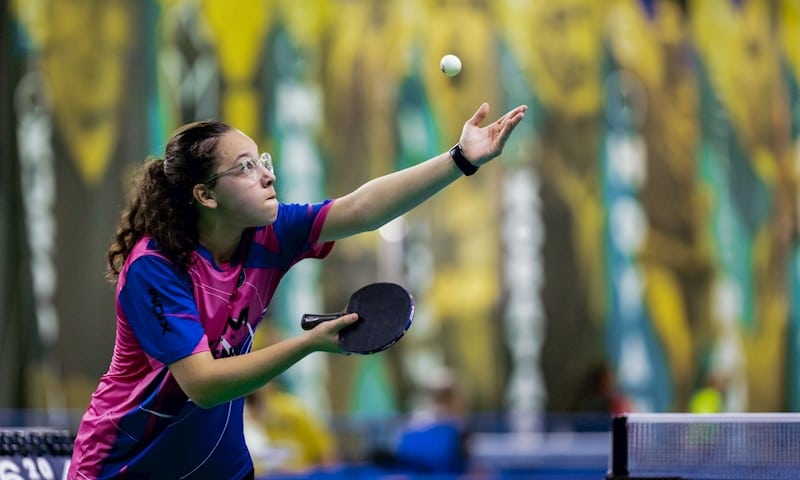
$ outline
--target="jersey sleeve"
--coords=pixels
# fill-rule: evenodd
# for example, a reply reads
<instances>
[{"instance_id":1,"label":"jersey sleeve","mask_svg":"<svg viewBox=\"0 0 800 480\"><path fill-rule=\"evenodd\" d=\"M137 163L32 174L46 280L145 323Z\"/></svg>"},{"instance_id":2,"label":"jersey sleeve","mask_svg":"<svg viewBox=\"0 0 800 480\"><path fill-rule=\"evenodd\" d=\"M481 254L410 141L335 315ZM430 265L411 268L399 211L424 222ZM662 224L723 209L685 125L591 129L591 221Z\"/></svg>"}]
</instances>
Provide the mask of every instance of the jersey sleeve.
<instances>
[{"instance_id":1,"label":"jersey sleeve","mask_svg":"<svg viewBox=\"0 0 800 480\"><path fill-rule=\"evenodd\" d=\"M125 278L125 283L119 294L119 305L127 320L143 349L148 355L165 364L169 364L192 354L204 336L204 330L201 323L188 275L181 275L170 262L160 256L146 255L137 259L129 266Z\"/></svg>"},{"instance_id":2,"label":"jersey sleeve","mask_svg":"<svg viewBox=\"0 0 800 480\"><path fill-rule=\"evenodd\" d=\"M273 227L276 234L281 244L281 251L289 252L287 267L305 258L325 258L333 248L334 242L319 242L319 237L326 217L334 200L327 200L323 202L312 204L281 204L278 217Z\"/></svg>"}]
</instances>

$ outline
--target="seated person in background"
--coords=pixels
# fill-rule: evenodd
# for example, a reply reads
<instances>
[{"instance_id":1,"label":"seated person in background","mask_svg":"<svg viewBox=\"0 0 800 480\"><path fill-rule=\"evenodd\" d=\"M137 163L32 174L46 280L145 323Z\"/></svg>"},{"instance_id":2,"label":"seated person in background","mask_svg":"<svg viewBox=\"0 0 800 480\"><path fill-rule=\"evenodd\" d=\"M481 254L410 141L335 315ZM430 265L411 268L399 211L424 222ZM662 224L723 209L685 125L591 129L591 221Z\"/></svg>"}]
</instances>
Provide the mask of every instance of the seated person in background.
<instances>
[{"instance_id":1,"label":"seated person in background","mask_svg":"<svg viewBox=\"0 0 800 480\"><path fill-rule=\"evenodd\" d=\"M720 373L711 372L706 375L703 382L700 386L692 395L689 402L689 413L705 414L725 412L726 408L725 405L726 377Z\"/></svg>"},{"instance_id":2,"label":"seated person in background","mask_svg":"<svg viewBox=\"0 0 800 480\"><path fill-rule=\"evenodd\" d=\"M427 405L421 410L413 414L406 425L400 431L393 455L395 465L402 469L422 473L447 473L456 474L465 472L467 468L467 430L465 422L466 407L463 394L452 372L445 370L436 375L426 387Z\"/></svg>"},{"instance_id":3,"label":"seated person in background","mask_svg":"<svg viewBox=\"0 0 800 480\"><path fill-rule=\"evenodd\" d=\"M291 473L302 472L336 464L338 457L334 444L333 436L327 425L311 411L305 407L299 399L282 388L279 380L274 380L245 398L244 418L245 422L245 438L253 459L256 477L272 472Z\"/></svg>"},{"instance_id":4,"label":"seated person in background","mask_svg":"<svg viewBox=\"0 0 800 480\"><path fill-rule=\"evenodd\" d=\"M611 367L606 362L597 362L588 369L581 384L582 388L578 391L570 409L575 412L609 413L613 415L618 415L634 411L634 406L628 397L623 393L619 387L617 379Z\"/></svg>"}]
</instances>

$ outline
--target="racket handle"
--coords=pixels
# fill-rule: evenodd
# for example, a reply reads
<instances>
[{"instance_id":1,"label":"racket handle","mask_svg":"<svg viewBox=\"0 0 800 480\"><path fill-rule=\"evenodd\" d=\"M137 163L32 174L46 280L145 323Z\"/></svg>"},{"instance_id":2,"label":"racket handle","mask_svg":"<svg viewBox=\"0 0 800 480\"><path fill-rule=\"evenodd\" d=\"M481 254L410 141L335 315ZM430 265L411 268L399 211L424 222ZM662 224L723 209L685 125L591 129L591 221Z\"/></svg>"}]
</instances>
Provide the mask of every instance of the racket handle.
<instances>
[{"instance_id":1,"label":"racket handle","mask_svg":"<svg viewBox=\"0 0 800 480\"><path fill-rule=\"evenodd\" d=\"M303 330L310 330L318 325L323 322L333 320L342 316L344 313L332 313L330 314L304 314L301 320L301 326Z\"/></svg>"}]
</instances>

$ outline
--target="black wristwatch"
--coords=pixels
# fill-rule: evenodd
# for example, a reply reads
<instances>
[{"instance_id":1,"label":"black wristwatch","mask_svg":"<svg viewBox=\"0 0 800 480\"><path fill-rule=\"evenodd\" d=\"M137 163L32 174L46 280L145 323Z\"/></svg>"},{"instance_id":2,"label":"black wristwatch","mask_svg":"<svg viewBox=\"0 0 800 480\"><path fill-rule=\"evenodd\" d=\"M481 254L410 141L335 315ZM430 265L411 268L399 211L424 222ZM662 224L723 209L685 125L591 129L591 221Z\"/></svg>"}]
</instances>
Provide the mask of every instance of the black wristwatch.
<instances>
[{"instance_id":1,"label":"black wristwatch","mask_svg":"<svg viewBox=\"0 0 800 480\"><path fill-rule=\"evenodd\" d=\"M464 157L462 148L460 144L455 144L449 151L449 153L457 167L467 176L471 176L478 171L479 167L475 165L470 162Z\"/></svg>"}]
</instances>

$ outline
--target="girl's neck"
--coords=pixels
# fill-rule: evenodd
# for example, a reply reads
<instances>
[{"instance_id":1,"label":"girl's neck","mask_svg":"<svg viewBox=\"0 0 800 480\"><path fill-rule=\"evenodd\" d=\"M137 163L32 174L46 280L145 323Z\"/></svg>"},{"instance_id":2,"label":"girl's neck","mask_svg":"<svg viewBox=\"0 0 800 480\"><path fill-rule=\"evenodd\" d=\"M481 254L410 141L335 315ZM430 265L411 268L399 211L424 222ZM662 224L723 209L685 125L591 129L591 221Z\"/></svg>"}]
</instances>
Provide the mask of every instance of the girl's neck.
<instances>
[{"instance_id":1,"label":"girl's neck","mask_svg":"<svg viewBox=\"0 0 800 480\"><path fill-rule=\"evenodd\" d=\"M225 232L199 232L199 243L208 250L217 265L229 263L233 258L241 241L243 231L233 232L229 230Z\"/></svg>"}]
</instances>

